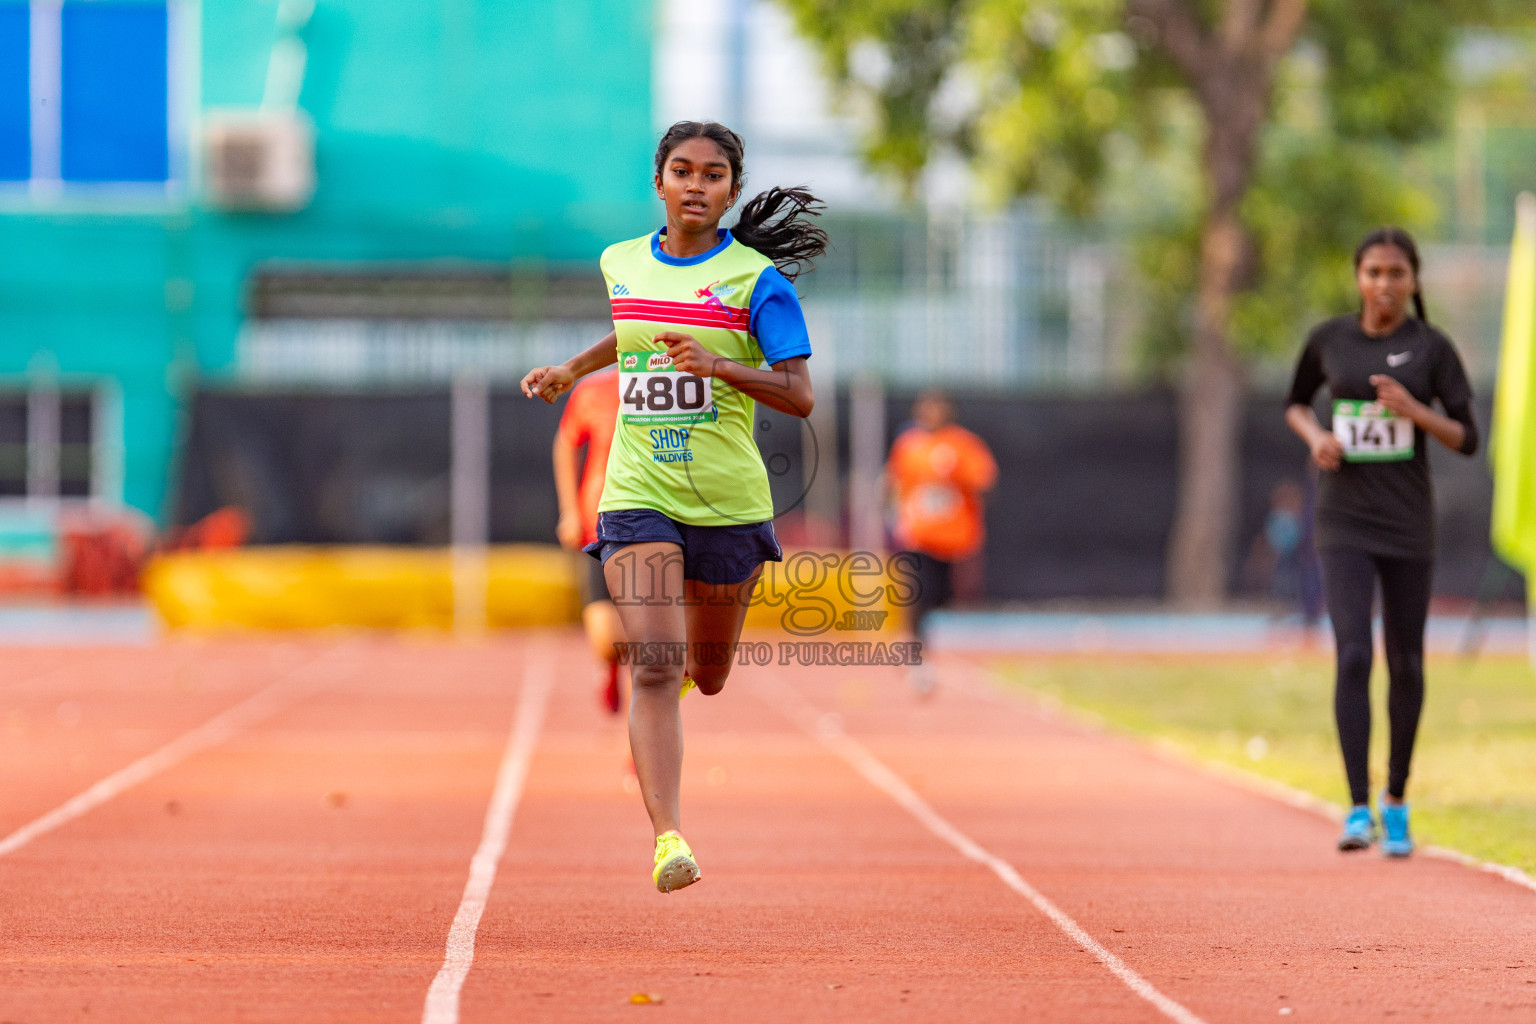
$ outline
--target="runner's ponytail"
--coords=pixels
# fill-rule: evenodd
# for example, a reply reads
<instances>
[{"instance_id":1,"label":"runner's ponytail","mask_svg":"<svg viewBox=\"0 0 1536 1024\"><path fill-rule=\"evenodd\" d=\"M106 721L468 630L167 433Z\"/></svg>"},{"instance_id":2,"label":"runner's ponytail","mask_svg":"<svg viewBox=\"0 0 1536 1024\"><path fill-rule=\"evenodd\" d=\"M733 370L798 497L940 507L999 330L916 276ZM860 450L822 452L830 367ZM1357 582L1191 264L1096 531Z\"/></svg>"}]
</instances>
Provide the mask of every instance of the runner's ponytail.
<instances>
[{"instance_id":1,"label":"runner's ponytail","mask_svg":"<svg viewBox=\"0 0 1536 1024\"><path fill-rule=\"evenodd\" d=\"M1420 321L1428 322L1420 281L1420 259L1416 244L1411 236L1401 228L1393 227L1383 227L1370 233L1360 242L1355 251L1353 260L1354 266L1357 272L1367 251L1376 245L1390 245L1400 250L1408 261L1414 273L1416 287L1412 297L1414 307Z\"/></svg>"},{"instance_id":2,"label":"runner's ponytail","mask_svg":"<svg viewBox=\"0 0 1536 1024\"><path fill-rule=\"evenodd\" d=\"M773 187L753 198L742 207L737 223L731 230L737 241L770 259L786 278L792 280L811 268L811 261L824 252L828 244L827 233L808 219L819 216L824 206L806 187L788 188ZM715 143L730 164L734 186L739 190L744 184L744 144L740 136L728 128L715 122L682 121L671 126L661 138L655 157L655 174L660 177L670 153L686 140L705 137Z\"/></svg>"},{"instance_id":3,"label":"runner's ponytail","mask_svg":"<svg viewBox=\"0 0 1536 1024\"><path fill-rule=\"evenodd\" d=\"M785 189L774 187L760 194L744 205L732 233L737 240L773 261L786 278L793 280L801 273L811 268L811 260L825 252L828 242L827 233L805 219L820 215L823 204L803 186Z\"/></svg>"}]
</instances>

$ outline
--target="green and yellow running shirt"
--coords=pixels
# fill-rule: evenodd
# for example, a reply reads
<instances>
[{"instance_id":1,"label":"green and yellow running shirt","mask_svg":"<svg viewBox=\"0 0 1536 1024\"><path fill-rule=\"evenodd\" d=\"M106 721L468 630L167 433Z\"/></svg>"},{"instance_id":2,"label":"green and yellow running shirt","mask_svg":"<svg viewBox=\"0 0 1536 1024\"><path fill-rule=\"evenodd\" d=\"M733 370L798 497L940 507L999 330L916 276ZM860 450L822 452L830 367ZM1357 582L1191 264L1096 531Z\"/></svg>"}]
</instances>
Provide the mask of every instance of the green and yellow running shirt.
<instances>
[{"instance_id":1,"label":"green and yellow running shirt","mask_svg":"<svg viewBox=\"0 0 1536 1024\"><path fill-rule=\"evenodd\" d=\"M602 254L601 266L609 294L618 350L620 408L599 511L650 508L688 525L721 526L766 522L774 516L766 471L753 436L755 400L719 380L677 372L656 335L669 331L691 334L711 353L754 367L812 354L803 314L793 288L771 261L722 230L717 247L688 259L670 256L661 249L662 232L613 245Z\"/></svg>"}]
</instances>

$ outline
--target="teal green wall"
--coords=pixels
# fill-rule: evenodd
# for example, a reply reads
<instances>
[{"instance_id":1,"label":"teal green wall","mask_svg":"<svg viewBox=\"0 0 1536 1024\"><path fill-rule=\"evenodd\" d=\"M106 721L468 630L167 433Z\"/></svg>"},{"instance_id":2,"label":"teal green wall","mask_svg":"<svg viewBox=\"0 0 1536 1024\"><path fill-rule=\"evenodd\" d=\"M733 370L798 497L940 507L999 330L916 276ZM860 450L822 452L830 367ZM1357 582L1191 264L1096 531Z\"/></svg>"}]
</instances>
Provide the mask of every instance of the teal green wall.
<instances>
[{"instance_id":1,"label":"teal green wall","mask_svg":"<svg viewBox=\"0 0 1536 1024\"><path fill-rule=\"evenodd\" d=\"M63 375L112 376L120 382L125 418L126 500L155 515L164 513L180 402L196 379L227 375L234 366L244 284L253 265L266 260L415 261L435 259L593 261L606 243L643 232L649 224L652 4L630 0L440 0L431 4L373 0L320 0L303 35L310 57L300 104L316 122L318 189L312 206L294 215L226 214L203 209L196 200L139 213L85 208L50 213L13 207L0 215L0 377L24 373L40 351L50 351ZM276 3L253 0L202 0L201 106L253 106L260 100L275 30Z\"/></svg>"}]
</instances>

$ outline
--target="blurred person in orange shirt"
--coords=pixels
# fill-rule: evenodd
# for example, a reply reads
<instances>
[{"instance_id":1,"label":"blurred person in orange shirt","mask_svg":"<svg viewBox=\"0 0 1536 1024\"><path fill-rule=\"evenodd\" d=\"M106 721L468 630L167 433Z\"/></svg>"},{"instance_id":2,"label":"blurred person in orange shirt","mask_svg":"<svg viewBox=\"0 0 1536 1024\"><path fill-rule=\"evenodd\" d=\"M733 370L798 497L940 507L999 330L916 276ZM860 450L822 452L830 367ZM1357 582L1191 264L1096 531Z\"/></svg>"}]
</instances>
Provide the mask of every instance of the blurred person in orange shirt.
<instances>
[{"instance_id":1,"label":"blurred person in orange shirt","mask_svg":"<svg viewBox=\"0 0 1536 1024\"><path fill-rule=\"evenodd\" d=\"M569 393L553 446L553 461L559 508L557 536L562 546L576 552L597 539L598 505L602 495L619 406L618 370L616 366L582 379ZM581 558L583 621L589 645L600 662L600 697L605 708L616 715L623 707L616 645L624 640L621 622L611 599L599 560ZM578 469L580 448L586 447L585 463Z\"/></svg>"},{"instance_id":2,"label":"blurred person in orange shirt","mask_svg":"<svg viewBox=\"0 0 1536 1024\"><path fill-rule=\"evenodd\" d=\"M917 592L911 611L912 629L919 643L926 643L926 624L930 611L948 604L953 595L952 564L975 555L984 546L983 495L993 486L998 471L987 445L976 435L954 423L954 408L948 396L932 389L919 395L913 406L913 423L894 440L886 466L886 481L896 500L895 539L916 572ZM927 695L934 687L934 674L926 663L914 666L910 679L918 694Z\"/></svg>"}]
</instances>

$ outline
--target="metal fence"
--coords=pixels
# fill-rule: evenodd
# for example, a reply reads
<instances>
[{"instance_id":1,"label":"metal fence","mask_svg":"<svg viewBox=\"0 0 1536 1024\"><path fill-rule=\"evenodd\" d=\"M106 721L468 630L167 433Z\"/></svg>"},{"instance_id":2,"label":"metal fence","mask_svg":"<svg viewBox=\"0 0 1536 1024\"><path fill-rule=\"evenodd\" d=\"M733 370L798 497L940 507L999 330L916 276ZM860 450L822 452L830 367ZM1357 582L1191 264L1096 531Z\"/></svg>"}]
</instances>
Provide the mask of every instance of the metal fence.
<instances>
[{"instance_id":1,"label":"metal fence","mask_svg":"<svg viewBox=\"0 0 1536 1024\"><path fill-rule=\"evenodd\" d=\"M1025 206L994 215L873 216L831 221L832 248L798 284L812 332L819 380L874 379L899 388L929 384L1004 392L1120 392L1142 384L1139 354L1145 306L1127 245L1085 236ZM595 267L573 267L536 276L480 265L393 275L360 269L351 285L345 272L290 271L280 286L261 273L240 343L239 373L247 381L338 386L443 381L468 375L499 381L515 380L531 366L562 360L601 337L610 327ZM1474 379L1486 385L1495 372L1507 253L1500 247L1434 244L1425 248L1424 286L1432 318L1456 339ZM1289 373L1290 352L1253 366L1255 383L1277 387Z\"/></svg>"},{"instance_id":2,"label":"metal fence","mask_svg":"<svg viewBox=\"0 0 1536 1024\"><path fill-rule=\"evenodd\" d=\"M1130 381L1136 318L1126 259L1116 245L1074 238L1042 216L1020 209L993 216L865 217L832 222L833 248L798 285L815 342L819 377L841 380L872 377L896 384L940 383L996 389L1120 387ZM259 273L240 343L239 375L251 382L337 385L442 381L470 374L497 380L516 379L532 365L565 358L606 333L601 282L590 268L571 268L544 281L561 297L582 280L599 305L530 300L540 285L478 266L436 269L439 287L423 287L424 271L402 272L391 294L388 275L360 269L350 293L345 271L286 270L277 285L271 272Z\"/></svg>"}]
</instances>

